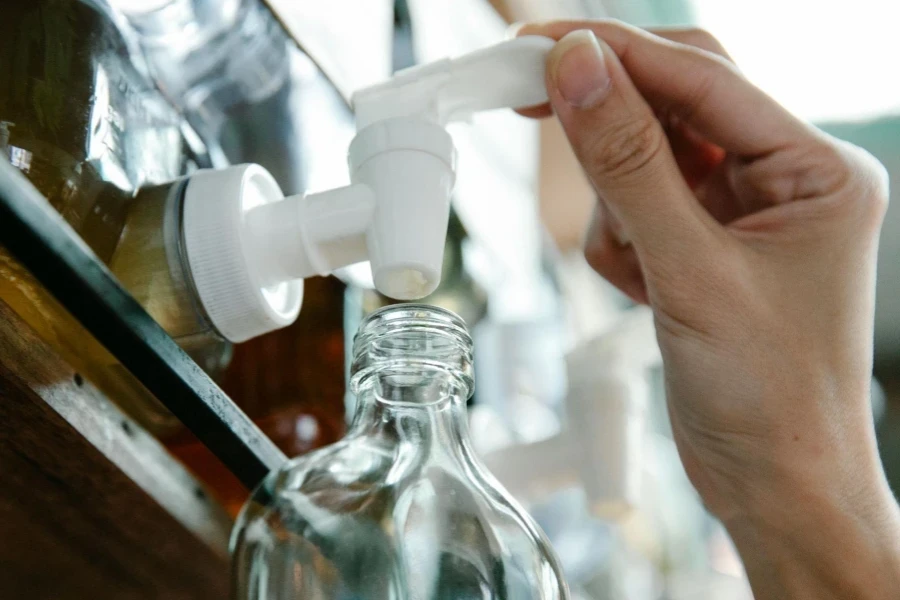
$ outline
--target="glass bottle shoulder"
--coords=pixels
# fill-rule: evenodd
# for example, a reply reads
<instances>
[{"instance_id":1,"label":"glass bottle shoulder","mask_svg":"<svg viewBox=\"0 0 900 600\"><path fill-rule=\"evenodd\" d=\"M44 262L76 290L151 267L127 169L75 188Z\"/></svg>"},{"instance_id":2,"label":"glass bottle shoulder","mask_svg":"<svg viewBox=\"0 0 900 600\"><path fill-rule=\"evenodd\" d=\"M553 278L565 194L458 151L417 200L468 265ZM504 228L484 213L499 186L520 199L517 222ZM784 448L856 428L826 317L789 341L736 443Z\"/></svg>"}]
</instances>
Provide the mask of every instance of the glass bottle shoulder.
<instances>
[{"instance_id":1,"label":"glass bottle shoulder","mask_svg":"<svg viewBox=\"0 0 900 600\"><path fill-rule=\"evenodd\" d=\"M287 462L283 468L271 474L256 491L239 519L242 538L232 540L239 556L256 553L260 547L281 547L285 555L316 555L329 567L320 573L308 571L306 576L318 581L336 574L350 588L369 591L373 598L388 597L372 591L364 578L354 579L356 569L382 574L378 585L413 590L440 589L441 594L421 598L483 598L475 591L507 589L510 598L565 598L565 587L547 542L528 515L498 486L464 443L453 450L417 446L389 437L353 437Z\"/></svg>"}]
</instances>

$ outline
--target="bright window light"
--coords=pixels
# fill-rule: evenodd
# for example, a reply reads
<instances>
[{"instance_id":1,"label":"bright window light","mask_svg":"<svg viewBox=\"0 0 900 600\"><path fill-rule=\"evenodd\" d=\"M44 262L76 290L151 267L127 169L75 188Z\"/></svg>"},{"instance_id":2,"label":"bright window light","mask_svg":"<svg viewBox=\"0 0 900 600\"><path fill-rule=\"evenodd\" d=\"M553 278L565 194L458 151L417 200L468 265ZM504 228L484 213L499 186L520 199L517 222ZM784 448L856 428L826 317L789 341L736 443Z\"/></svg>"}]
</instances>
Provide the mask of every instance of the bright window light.
<instances>
[{"instance_id":1,"label":"bright window light","mask_svg":"<svg viewBox=\"0 0 900 600\"><path fill-rule=\"evenodd\" d=\"M836 2L817 0L692 0L697 23L718 37L746 75L763 89L796 114L814 121L860 120L891 113L900 115L900 72L896 69L900 55L900 3L896 0L859 0Z\"/></svg>"}]
</instances>

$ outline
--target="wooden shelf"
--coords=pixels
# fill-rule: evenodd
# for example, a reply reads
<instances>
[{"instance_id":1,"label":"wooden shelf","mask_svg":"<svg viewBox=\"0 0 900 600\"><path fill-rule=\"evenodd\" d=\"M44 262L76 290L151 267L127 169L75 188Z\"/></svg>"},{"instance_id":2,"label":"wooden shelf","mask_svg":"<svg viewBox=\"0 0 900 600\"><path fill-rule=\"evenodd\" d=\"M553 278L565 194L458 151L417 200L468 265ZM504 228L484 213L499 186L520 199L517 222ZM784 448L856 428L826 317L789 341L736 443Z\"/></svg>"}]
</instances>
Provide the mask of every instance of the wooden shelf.
<instances>
[{"instance_id":1,"label":"wooden shelf","mask_svg":"<svg viewBox=\"0 0 900 600\"><path fill-rule=\"evenodd\" d=\"M61 360L9 307L0 301L0 598L107 599L219 599L228 598L228 566L227 539L231 524L229 518L190 474L164 448Z\"/></svg>"}]
</instances>

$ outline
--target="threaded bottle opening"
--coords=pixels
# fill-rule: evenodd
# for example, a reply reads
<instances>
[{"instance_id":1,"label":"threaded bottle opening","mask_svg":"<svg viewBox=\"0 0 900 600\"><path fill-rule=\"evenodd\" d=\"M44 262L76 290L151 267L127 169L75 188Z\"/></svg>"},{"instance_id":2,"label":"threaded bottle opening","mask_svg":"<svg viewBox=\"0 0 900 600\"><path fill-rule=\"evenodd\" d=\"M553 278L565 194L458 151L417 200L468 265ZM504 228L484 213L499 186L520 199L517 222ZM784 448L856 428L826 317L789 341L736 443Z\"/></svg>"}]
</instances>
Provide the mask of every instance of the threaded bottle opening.
<instances>
[{"instance_id":1,"label":"threaded bottle opening","mask_svg":"<svg viewBox=\"0 0 900 600\"><path fill-rule=\"evenodd\" d=\"M393 377L395 381L408 378L411 385L415 385L418 378L443 374L456 381L463 396L468 398L474 390L473 367L473 343L463 320L453 312L433 306L418 304L399 304L383 308L369 315L361 324L354 338L350 385L353 393L358 394L368 386L374 375L378 374Z\"/></svg>"}]
</instances>

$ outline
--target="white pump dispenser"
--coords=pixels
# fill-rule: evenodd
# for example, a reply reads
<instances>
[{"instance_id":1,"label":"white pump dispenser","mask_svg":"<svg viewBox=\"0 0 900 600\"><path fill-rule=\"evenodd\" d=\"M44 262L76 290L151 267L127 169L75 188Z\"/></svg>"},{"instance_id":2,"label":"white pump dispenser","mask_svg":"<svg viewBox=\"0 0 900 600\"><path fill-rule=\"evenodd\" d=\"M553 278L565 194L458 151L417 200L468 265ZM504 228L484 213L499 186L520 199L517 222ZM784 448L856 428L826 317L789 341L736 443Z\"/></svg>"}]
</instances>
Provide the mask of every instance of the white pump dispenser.
<instances>
[{"instance_id":1,"label":"white pump dispenser","mask_svg":"<svg viewBox=\"0 0 900 600\"><path fill-rule=\"evenodd\" d=\"M341 267L369 259L377 290L393 299L412 300L431 294L439 283L455 170L455 149L445 124L465 119L476 112L500 108L522 108L547 102L544 74L546 57L554 42L547 38L528 35L453 59L447 59L403 70L386 82L358 91L353 97L358 132L350 146L348 156L351 185L315 194L284 197L267 171L256 165L241 165L224 170L195 173L186 188L183 224L188 261L201 300L214 325L230 340L238 342L284 326L295 320L302 297L302 278L328 274Z\"/></svg>"}]
</instances>

